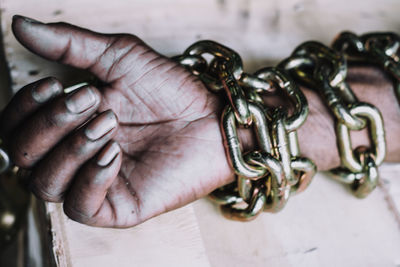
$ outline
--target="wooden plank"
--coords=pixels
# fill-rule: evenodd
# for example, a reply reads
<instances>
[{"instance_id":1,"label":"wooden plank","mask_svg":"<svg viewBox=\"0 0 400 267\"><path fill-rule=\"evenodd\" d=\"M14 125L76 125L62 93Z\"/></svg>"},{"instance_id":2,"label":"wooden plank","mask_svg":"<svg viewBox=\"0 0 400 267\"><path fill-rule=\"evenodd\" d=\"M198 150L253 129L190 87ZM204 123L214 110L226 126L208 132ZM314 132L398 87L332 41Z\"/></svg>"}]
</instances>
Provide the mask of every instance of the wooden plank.
<instances>
[{"instance_id":1,"label":"wooden plank","mask_svg":"<svg viewBox=\"0 0 400 267\"><path fill-rule=\"evenodd\" d=\"M381 181L380 186L385 196L386 201L389 209L392 213L398 224L400 231L400 180L399 176L400 172L400 164L384 164L380 169Z\"/></svg>"},{"instance_id":2,"label":"wooden plank","mask_svg":"<svg viewBox=\"0 0 400 267\"><path fill-rule=\"evenodd\" d=\"M286 209L278 214L263 214L260 219L250 223L231 222L222 218L215 207L206 200L199 200L193 205L162 216L133 229L115 230L92 228L77 224L65 218L59 206L49 205L54 237L55 247L61 266L110 266L120 259L127 265L156 266L154 260L179 266L251 266L400 266L400 223L397 218L400 204L400 181L397 177L400 165L387 165L382 168L383 185L365 200L358 200L347 193L342 186L328 179L322 174L318 174L309 190L291 199ZM216 0L192 1L176 0L172 1L152 0L142 1L56 0L3 0L2 4L6 54L11 67L14 91L27 83L46 76L53 75L59 77L68 84L82 79L82 75L76 70L45 61L29 53L18 44L10 31L11 16L17 13L45 21L66 21L103 32L129 32L137 35L166 56L180 53L190 44L199 39L213 39L232 47L242 55L247 70L254 70L275 62L287 56L302 41L315 38L328 44L337 33L345 29L360 33L375 30L398 30L400 2L395 0L372 1L314 0L267 1L257 0L238 0L232 1Z\"/></svg>"},{"instance_id":3,"label":"wooden plank","mask_svg":"<svg viewBox=\"0 0 400 267\"><path fill-rule=\"evenodd\" d=\"M249 223L232 222L224 219L218 214L212 204L205 200L195 202L195 209L211 266L333 266L398 266L400 262L400 224L393 215L392 211L385 200L386 195L379 187L367 198L362 200L354 198L343 186L335 182L321 172L314 179L308 190L297 196L292 197L283 211L277 214L263 214L256 220ZM400 165L384 166L386 179L399 180L397 175L388 174L389 170L399 170Z\"/></svg>"},{"instance_id":4,"label":"wooden plank","mask_svg":"<svg viewBox=\"0 0 400 267\"><path fill-rule=\"evenodd\" d=\"M191 205L157 217L136 227L128 229L110 229L90 227L77 223L69 219L64 215L60 204L47 204L51 220L54 244L54 252L60 267L72 266L76 267L99 266L116 266L120 267L141 266L194 266L205 267L209 265L196 219Z\"/></svg>"}]
</instances>

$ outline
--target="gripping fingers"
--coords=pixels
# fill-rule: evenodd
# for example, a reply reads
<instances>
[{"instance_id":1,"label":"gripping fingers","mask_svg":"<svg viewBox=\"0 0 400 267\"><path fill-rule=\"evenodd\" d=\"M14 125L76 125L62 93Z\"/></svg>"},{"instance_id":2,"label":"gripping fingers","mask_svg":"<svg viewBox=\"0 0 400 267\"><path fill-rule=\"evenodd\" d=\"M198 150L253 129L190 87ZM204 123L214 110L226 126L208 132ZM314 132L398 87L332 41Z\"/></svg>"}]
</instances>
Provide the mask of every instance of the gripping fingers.
<instances>
[{"instance_id":1,"label":"gripping fingers","mask_svg":"<svg viewBox=\"0 0 400 267\"><path fill-rule=\"evenodd\" d=\"M105 200L108 190L116 178L120 169L122 158L122 154L119 146L116 142L112 141L107 144L97 156L82 167L75 177L71 188L66 197L64 204L64 212L72 219L79 222L91 225L97 225L103 221L111 221L112 218L109 218L113 213L109 202Z\"/></svg>"},{"instance_id":2,"label":"gripping fingers","mask_svg":"<svg viewBox=\"0 0 400 267\"><path fill-rule=\"evenodd\" d=\"M12 160L19 166L25 168L30 168L46 154L69 133L86 121L95 113L101 101L101 96L98 90L91 86L86 86L71 94L58 98L44 106L22 123L14 130L10 143L10 152Z\"/></svg>"},{"instance_id":3,"label":"gripping fingers","mask_svg":"<svg viewBox=\"0 0 400 267\"><path fill-rule=\"evenodd\" d=\"M112 111L105 111L93 119L78 131L59 144L37 164L35 166L31 175L31 190L40 198L47 201L56 202L62 201L65 193L68 189L76 173L83 164L90 159L114 136L117 131L118 123L116 116Z\"/></svg>"},{"instance_id":4,"label":"gripping fingers","mask_svg":"<svg viewBox=\"0 0 400 267\"><path fill-rule=\"evenodd\" d=\"M0 124L1 126L0 131L2 136L7 138L14 129L27 118L47 102L63 93L63 88L60 82L59 82L54 78L48 77L27 85L19 90L1 114L0 119Z\"/></svg>"}]
</instances>

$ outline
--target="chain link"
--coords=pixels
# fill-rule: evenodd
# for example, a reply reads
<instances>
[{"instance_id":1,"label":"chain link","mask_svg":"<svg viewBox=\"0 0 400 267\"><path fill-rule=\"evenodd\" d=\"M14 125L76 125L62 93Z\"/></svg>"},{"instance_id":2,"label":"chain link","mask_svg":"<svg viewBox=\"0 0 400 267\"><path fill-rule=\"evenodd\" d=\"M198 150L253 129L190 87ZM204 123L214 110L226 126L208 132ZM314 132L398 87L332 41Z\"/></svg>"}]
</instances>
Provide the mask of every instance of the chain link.
<instances>
[{"instance_id":1,"label":"chain link","mask_svg":"<svg viewBox=\"0 0 400 267\"><path fill-rule=\"evenodd\" d=\"M338 121L342 122L348 127L353 130L359 130L365 127L365 122L351 114L348 108L348 104L358 101L345 81L347 74L347 62L344 56L320 43L313 41L302 43L297 47L289 58L281 62L278 66L284 69L297 81L312 89L317 90L323 98Z\"/></svg>"},{"instance_id":2,"label":"chain link","mask_svg":"<svg viewBox=\"0 0 400 267\"><path fill-rule=\"evenodd\" d=\"M359 36L351 32L341 32L335 39L332 45L334 49L341 52L346 55L349 61L353 62L372 63L382 68L392 76L396 80L394 87L395 93L398 100L400 103L400 59L399 55L400 49L400 36L391 32L375 32L366 34Z\"/></svg>"},{"instance_id":3,"label":"chain link","mask_svg":"<svg viewBox=\"0 0 400 267\"><path fill-rule=\"evenodd\" d=\"M245 221L253 219L263 211L278 212L286 205L290 195L303 191L310 183L316 171L316 166L311 160L301 157L297 136L297 130L304 122L308 115L308 106L306 98L293 81L284 71L278 68L264 68L252 74L243 72L242 60L238 54L232 50L213 41L200 41L189 47L182 56L173 57L202 80L211 91L224 91L229 103L224 109L221 120L221 128L229 161L237 176L236 181L232 184L219 188L210 194L210 199L221 206L221 211L227 218ZM237 133L237 127L251 127L257 139L256 150L244 152ZM264 98L279 91L288 96L293 107L292 112L282 107L272 107L265 104ZM207 53L213 58L208 61L203 57Z\"/></svg>"},{"instance_id":4,"label":"chain link","mask_svg":"<svg viewBox=\"0 0 400 267\"><path fill-rule=\"evenodd\" d=\"M350 172L346 169L339 167L331 170L332 177L338 181L350 185L350 188L354 195L360 198L364 198L376 188L379 179L379 175L377 165L375 160L371 152L366 146L362 146L355 149L355 154L362 167L361 172Z\"/></svg>"},{"instance_id":5,"label":"chain link","mask_svg":"<svg viewBox=\"0 0 400 267\"><path fill-rule=\"evenodd\" d=\"M373 32L358 36L351 32L341 32L335 39L332 45L333 48L345 54L349 61L354 62L370 63L380 67L390 74L394 81L394 91L398 101L400 102L400 60L399 56L400 48L400 37L396 33L388 32ZM382 162L384 155L383 144L379 145L375 145L375 150L367 152L374 155L374 157L368 157L364 155L366 152L363 153L364 165L369 164L371 168L363 169L364 175L358 177L342 175L343 177L357 181L355 184L358 185L358 191L354 191L359 197L363 197L376 186L377 174L376 167ZM335 177L339 176L335 171ZM381 126L379 124L377 132ZM379 152L379 146L381 149L380 154ZM360 158L359 152L358 157Z\"/></svg>"},{"instance_id":6,"label":"chain link","mask_svg":"<svg viewBox=\"0 0 400 267\"><path fill-rule=\"evenodd\" d=\"M383 161L386 154L385 133L383 124L383 120L379 111L372 105L364 103L360 103L356 104L353 104L350 109L352 114L368 121L368 128L372 144L370 151L372 157L374 158L375 164L379 166ZM336 122L336 132L338 140L338 147L342 165L352 172L361 172L363 169L361 162L357 160L352 150L351 140L349 130L342 122Z\"/></svg>"},{"instance_id":7,"label":"chain link","mask_svg":"<svg viewBox=\"0 0 400 267\"><path fill-rule=\"evenodd\" d=\"M346 33L341 38L337 39L333 46L337 51L317 42L306 42L297 47L289 58L283 61L280 66L290 73L295 80L319 92L336 118L336 131L338 148L342 166L332 170L333 177L337 180L351 185L353 193L358 197L364 197L375 188L378 177L377 167L383 162L386 154L386 143L382 116L376 108L370 104L359 102L349 86L345 81L347 74L347 61L345 55L340 52L347 49L359 53L366 53L367 49L363 42L352 34ZM353 150L350 135L350 130L362 130L367 128L371 139L371 148L364 147ZM375 45L370 45L376 55L381 54L376 51ZM397 46L389 45L393 49Z\"/></svg>"}]
</instances>

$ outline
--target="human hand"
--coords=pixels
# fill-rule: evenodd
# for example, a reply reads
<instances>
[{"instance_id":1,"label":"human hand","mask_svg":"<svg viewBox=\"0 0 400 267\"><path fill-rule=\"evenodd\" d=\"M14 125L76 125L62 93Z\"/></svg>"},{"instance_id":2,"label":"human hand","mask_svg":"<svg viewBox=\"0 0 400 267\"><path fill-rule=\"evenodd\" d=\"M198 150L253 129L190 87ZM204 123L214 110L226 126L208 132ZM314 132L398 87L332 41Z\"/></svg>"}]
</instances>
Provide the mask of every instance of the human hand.
<instances>
[{"instance_id":1,"label":"human hand","mask_svg":"<svg viewBox=\"0 0 400 267\"><path fill-rule=\"evenodd\" d=\"M24 168L32 169L30 180L33 192L41 199L53 202L64 202L65 213L74 220L90 225L108 227L129 227L142 222L154 216L186 204L205 195L233 178L233 174L226 160L219 124L220 105L216 96L210 93L198 79L178 64L154 51L135 36L122 34L114 35L99 34L64 23L45 24L15 15L12 26L15 36L29 50L45 58L90 71L107 85L101 88L85 87L70 95L64 95L62 86L54 77L41 80L22 88L3 112L0 123L2 127L1 132L10 145L10 153L14 162Z\"/></svg>"}]
</instances>

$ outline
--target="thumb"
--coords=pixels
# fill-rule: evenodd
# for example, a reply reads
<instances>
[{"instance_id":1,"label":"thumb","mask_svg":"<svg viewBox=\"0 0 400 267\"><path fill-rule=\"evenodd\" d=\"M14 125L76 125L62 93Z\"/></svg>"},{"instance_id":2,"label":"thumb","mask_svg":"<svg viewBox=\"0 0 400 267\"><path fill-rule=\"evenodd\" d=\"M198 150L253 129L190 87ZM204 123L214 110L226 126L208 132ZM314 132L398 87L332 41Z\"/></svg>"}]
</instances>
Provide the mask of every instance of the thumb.
<instances>
[{"instance_id":1,"label":"thumb","mask_svg":"<svg viewBox=\"0 0 400 267\"><path fill-rule=\"evenodd\" d=\"M156 55L158 55L138 38L132 35L122 34L103 34L95 32L65 23L51 23L47 24L22 16L16 15L13 17L12 28L13 32L18 41L29 50L38 55L47 59L75 67L89 70L100 79L107 82L117 79L125 74L120 71L114 72L113 69L122 58L127 54L132 52L138 55L147 52L152 52Z\"/></svg>"}]
</instances>

